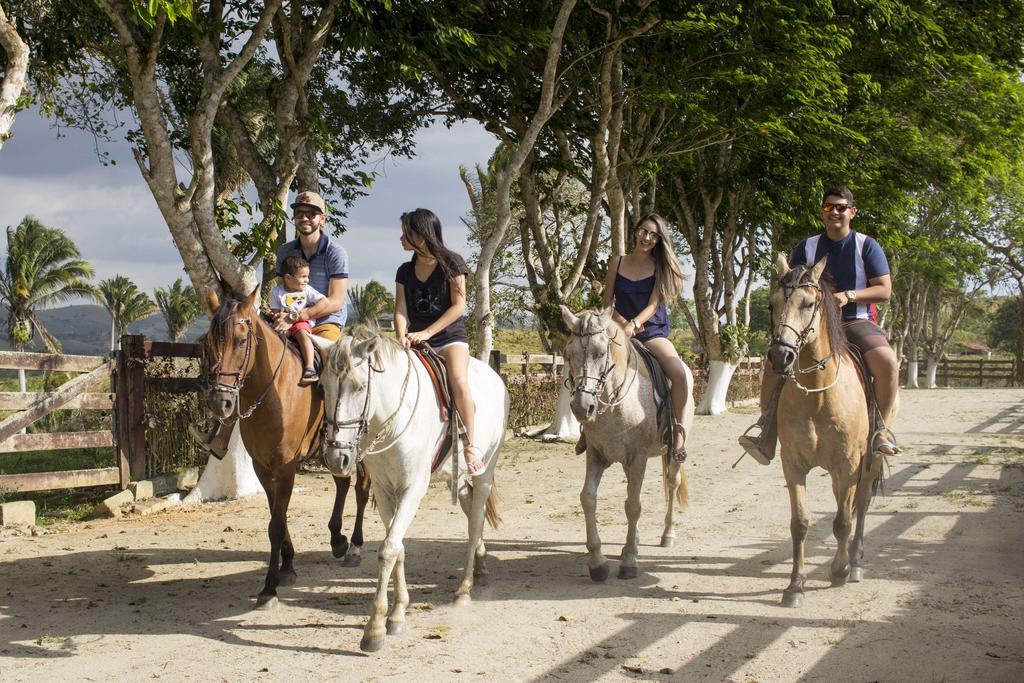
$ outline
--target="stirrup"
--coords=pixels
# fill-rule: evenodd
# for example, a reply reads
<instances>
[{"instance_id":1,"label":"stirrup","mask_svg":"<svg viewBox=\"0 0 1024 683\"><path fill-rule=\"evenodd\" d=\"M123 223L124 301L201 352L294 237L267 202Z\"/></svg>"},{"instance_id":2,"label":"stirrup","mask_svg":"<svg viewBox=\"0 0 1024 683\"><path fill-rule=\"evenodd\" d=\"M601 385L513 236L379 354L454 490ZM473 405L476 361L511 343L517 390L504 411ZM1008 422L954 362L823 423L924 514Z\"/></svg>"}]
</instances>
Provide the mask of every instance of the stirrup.
<instances>
[{"instance_id":1,"label":"stirrup","mask_svg":"<svg viewBox=\"0 0 1024 683\"><path fill-rule=\"evenodd\" d=\"M584 453L587 448L587 442L585 434L581 428L580 436L574 447L575 454L579 455Z\"/></svg>"},{"instance_id":2,"label":"stirrup","mask_svg":"<svg viewBox=\"0 0 1024 683\"><path fill-rule=\"evenodd\" d=\"M744 449L744 454L749 456L762 465L770 465L773 458L766 455L762 449L762 440L760 436L749 436L748 434L751 430L761 427L761 421L747 428L744 432L738 439L738 443Z\"/></svg>"},{"instance_id":3,"label":"stirrup","mask_svg":"<svg viewBox=\"0 0 1024 683\"><path fill-rule=\"evenodd\" d=\"M213 446L221 429L226 427L223 425L218 425L210 431L203 431L197 424L193 423L188 425L188 432L195 440L201 450L213 456L219 460L222 460L226 454L226 444L224 444L225 449L221 450Z\"/></svg>"},{"instance_id":4,"label":"stirrup","mask_svg":"<svg viewBox=\"0 0 1024 683\"><path fill-rule=\"evenodd\" d=\"M483 475L487 472L487 467L486 463L483 459L480 449L473 444L467 443L463 449L462 456L466 466L467 473L473 477L478 477ZM475 460L470 460L466 459L466 452L473 454L478 454Z\"/></svg>"}]
</instances>

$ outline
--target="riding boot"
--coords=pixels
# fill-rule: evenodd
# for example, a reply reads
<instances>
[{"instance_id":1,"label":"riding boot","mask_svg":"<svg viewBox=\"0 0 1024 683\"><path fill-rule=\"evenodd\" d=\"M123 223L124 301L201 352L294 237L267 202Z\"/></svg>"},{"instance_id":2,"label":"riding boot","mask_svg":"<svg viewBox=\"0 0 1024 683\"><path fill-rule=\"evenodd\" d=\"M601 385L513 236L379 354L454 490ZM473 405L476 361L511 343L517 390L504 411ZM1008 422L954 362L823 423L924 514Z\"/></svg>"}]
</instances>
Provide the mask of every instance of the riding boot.
<instances>
[{"instance_id":1,"label":"riding boot","mask_svg":"<svg viewBox=\"0 0 1024 683\"><path fill-rule=\"evenodd\" d=\"M575 446L575 453L578 455L584 453L587 448L586 436L581 425L581 430L579 439Z\"/></svg>"},{"instance_id":2,"label":"riding boot","mask_svg":"<svg viewBox=\"0 0 1024 683\"><path fill-rule=\"evenodd\" d=\"M226 455L231 434L235 423L231 422L223 424L218 421L214 421L212 430L206 431L196 424L189 425L188 429L201 449L209 453L219 460Z\"/></svg>"}]
</instances>

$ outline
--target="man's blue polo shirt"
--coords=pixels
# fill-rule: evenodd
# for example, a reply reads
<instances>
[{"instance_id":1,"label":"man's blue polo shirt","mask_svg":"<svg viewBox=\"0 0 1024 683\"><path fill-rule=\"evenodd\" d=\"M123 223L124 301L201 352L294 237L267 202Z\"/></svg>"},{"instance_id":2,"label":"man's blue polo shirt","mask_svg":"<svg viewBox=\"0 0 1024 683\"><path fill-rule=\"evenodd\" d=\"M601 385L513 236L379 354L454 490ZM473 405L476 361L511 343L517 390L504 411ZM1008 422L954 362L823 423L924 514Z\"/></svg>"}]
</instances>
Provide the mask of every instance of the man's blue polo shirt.
<instances>
[{"instance_id":1,"label":"man's blue polo shirt","mask_svg":"<svg viewBox=\"0 0 1024 683\"><path fill-rule=\"evenodd\" d=\"M337 244L325 233L321 230L321 237L316 251L310 258L306 258L298 239L286 243L279 248L277 255L277 272L280 277L282 262L289 256L298 255L310 264L309 285L325 296L329 295L329 286L331 278L349 278L347 251ZM316 320L316 325L327 323L334 323L344 328L347 316L347 305L343 302L341 309Z\"/></svg>"}]
</instances>

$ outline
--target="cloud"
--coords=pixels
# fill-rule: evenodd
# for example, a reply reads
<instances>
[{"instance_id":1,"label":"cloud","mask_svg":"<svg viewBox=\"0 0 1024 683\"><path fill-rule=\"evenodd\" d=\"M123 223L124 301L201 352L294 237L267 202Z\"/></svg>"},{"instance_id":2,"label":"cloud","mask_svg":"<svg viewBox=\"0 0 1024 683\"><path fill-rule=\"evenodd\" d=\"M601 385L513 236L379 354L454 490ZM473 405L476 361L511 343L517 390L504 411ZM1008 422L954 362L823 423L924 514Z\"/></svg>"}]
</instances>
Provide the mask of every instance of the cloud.
<instances>
[{"instance_id":1,"label":"cloud","mask_svg":"<svg viewBox=\"0 0 1024 683\"><path fill-rule=\"evenodd\" d=\"M78 246L84 258L95 265L97 280L119 274L132 278L145 292L184 276L181 260L156 204L134 162L128 144L121 141L103 144L103 149L119 164L105 167L98 162L92 136L78 130L64 130L66 137L58 139L52 127L33 110L20 113L14 128L15 135L0 151L0 184L5 198L0 206L0 226L15 225L26 215L33 215L48 225L64 230ZM339 239L350 254L352 283L363 283L375 278L390 288L397 266L408 257L398 242L400 213L415 207L428 207L441 217L448 245L465 254L467 231L459 219L469 211L469 202L458 174L458 166L487 162L497 141L476 124L460 124L448 129L439 124L419 132L415 159L388 159L379 169L382 173L367 197L358 200L347 217L348 231Z\"/></svg>"}]
</instances>

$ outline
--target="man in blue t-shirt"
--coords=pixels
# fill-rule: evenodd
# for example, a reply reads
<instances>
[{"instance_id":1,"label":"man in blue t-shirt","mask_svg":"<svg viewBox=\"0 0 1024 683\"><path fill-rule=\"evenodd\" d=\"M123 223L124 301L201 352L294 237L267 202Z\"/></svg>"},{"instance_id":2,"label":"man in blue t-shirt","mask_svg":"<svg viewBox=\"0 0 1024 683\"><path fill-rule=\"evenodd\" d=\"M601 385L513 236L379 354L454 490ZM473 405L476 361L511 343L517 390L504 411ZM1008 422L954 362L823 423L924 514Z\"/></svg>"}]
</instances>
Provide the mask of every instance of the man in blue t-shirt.
<instances>
[{"instance_id":1,"label":"man in blue t-shirt","mask_svg":"<svg viewBox=\"0 0 1024 683\"><path fill-rule=\"evenodd\" d=\"M299 193L291 206L296 230L296 239L282 245L277 252L277 271L280 276L282 262L290 256L299 256L309 264L309 286L326 296L315 304L298 312L299 320L315 321L312 334L334 341L340 340L346 319L345 298L349 273L347 252L322 230L326 219L324 201L317 192L305 191ZM286 331L296 320L286 320L282 314L275 325L281 331Z\"/></svg>"},{"instance_id":2,"label":"man in blue t-shirt","mask_svg":"<svg viewBox=\"0 0 1024 683\"><path fill-rule=\"evenodd\" d=\"M821 210L825 231L800 242L789 257L790 266L813 265L827 255L827 269L834 281L837 302L841 306L845 332L849 342L859 348L874 380L874 388L879 410L886 425L891 425L893 407L898 389L898 361L882 329L876 324L877 314L874 304L890 299L892 284L888 261L877 241L851 229L851 223L857 212L851 191L842 185L825 190ZM764 363L760 402L762 413L760 436L741 436L739 441L746 453L762 464L768 465L776 453L777 429L772 401L780 380L768 363ZM875 437L874 451L889 456L900 452L890 431L884 430Z\"/></svg>"}]
</instances>

